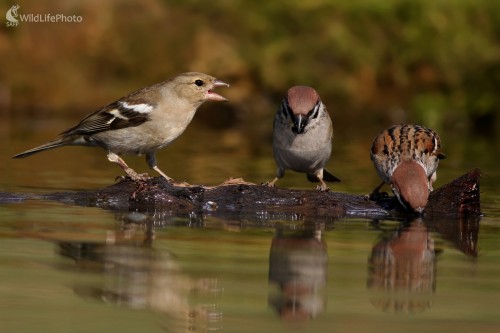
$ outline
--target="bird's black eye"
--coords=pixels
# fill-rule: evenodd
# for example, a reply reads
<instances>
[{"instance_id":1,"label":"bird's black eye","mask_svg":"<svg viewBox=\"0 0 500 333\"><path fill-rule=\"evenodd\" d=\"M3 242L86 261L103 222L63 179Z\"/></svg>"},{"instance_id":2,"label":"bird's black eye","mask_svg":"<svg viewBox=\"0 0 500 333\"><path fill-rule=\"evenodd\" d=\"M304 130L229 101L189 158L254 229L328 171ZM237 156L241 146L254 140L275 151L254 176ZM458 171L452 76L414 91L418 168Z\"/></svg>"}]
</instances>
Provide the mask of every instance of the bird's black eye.
<instances>
[{"instance_id":1,"label":"bird's black eye","mask_svg":"<svg viewBox=\"0 0 500 333\"><path fill-rule=\"evenodd\" d=\"M195 84L200 87L201 86L205 83L201 80L199 79L197 79L196 81L195 79Z\"/></svg>"}]
</instances>

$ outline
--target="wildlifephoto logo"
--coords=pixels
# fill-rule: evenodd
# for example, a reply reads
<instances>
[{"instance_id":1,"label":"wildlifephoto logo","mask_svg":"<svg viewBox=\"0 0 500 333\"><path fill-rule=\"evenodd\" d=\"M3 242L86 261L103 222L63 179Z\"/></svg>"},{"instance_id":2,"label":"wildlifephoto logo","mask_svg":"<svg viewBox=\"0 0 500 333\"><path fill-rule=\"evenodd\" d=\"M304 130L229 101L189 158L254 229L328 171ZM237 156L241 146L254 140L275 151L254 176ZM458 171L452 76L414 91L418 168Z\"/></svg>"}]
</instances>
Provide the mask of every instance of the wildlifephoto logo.
<instances>
[{"instance_id":1,"label":"wildlifephoto logo","mask_svg":"<svg viewBox=\"0 0 500 333\"><path fill-rule=\"evenodd\" d=\"M21 22L36 23L79 23L83 21L83 17L78 15L53 14L49 13L35 13L21 14L17 11L21 8L19 4L14 4L6 13L6 27L17 27Z\"/></svg>"},{"instance_id":2,"label":"wildlifephoto logo","mask_svg":"<svg viewBox=\"0 0 500 333\"><path fill-rule=\"evenodd\" d=\"M9 27L13 27L18 26L19 22L17 18L19 14L17 12L20 7L17 3L16 5L13 5L6 13L6 17L7 21L6 26Z\"/></svg>"}]
</instances>

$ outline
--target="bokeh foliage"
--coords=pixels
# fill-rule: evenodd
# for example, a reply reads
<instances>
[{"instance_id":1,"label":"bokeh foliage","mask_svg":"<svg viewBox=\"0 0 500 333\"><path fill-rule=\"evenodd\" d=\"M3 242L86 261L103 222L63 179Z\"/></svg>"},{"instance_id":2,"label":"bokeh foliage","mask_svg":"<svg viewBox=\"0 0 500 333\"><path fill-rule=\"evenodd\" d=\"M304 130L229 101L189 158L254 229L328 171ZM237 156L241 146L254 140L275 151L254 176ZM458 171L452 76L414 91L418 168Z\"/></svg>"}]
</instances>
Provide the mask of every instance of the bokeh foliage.
<instances>
[{"instance_id":1,"label":"bokeh foliage","mask_svg":"<svg viewBox=\"0 0 500 333\"><path fill-rule=\"evenodd\" d=\"M0 72L0 102L5 110L37 115L72 108L88 112L132 90L187 70L205 71L233 84L228 95L241 120L257 112L272 114L287 88L295 84L306 84L316 87L331 110L345 110L336 113L336 117L384 122L420 122L438 129L457 124L483 130L499 130L500 86L500 1L390 0L386 1L370 0L351 1L317 0L260 1L236 0L201 1L197 0L171 1L150 0L142 1L73 1L53 0L42 2L20 2L20 13L60 13L81 15L84 19L80 24L21 23L20 27L0 29L0 51L3 57ZM1 5L0 11L5 12L13 3Z\"/></svg>"}]
</instances>

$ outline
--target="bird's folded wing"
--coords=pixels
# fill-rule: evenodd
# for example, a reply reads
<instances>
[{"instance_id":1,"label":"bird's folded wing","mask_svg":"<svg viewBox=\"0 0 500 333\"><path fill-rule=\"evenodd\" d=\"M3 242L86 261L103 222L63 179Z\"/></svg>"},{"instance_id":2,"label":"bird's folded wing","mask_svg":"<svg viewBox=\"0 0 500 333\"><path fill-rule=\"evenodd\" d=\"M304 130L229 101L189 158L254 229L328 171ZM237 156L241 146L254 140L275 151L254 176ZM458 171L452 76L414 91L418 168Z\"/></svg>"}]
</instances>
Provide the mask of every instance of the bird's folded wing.
<instances>
[{"instance_id":1,"label":"bird's folded wing","mask_svg":"<svg viewBox=\"0 0 500 333\"><path fill-rule=\"evenodd\" d=\"M61 134L65 136L78 134L81 135L86 135L109 130L115 130L124 128L137 126L142 124L150 119L149 113L153 110L154 106L147 103L134 101L134 104L121 100L111 104L96 112L87 116L76 126L65 131Z\"/></svg>"}]
</instances>

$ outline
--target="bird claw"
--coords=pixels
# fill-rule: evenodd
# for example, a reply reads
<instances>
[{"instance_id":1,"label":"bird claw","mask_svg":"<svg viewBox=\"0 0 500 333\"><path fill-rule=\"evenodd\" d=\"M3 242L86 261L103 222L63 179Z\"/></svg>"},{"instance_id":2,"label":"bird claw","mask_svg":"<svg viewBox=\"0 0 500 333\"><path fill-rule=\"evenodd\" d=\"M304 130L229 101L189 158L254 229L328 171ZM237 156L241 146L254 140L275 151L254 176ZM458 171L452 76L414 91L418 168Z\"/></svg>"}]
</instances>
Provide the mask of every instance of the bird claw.
<instances>
[{"instance_id":1,"label":"bird claw","mask_svg":"<svg viewBox=\"0 0 500 333\"><path fill-rule=\"evenodd\" d=\"M273 180L262 183L260 184L268 187L272 187L274 188L276 183L279 179L279 177L278 176L273 179Z\"/></svg>"},{"instance_id":2,"label":"bird claw","mask_svg":"<svg viewBox=\"0 0 500 333\"><path fill-rule=\"evenodd\" d=\"M330 190L330 188L325 184L321 184L323 185L318 185L315 187L315 191L316 190L323 192L329 192Z\"/></svg>"},{"instance_id":3,"label":"bird claw","mask_svg":"<svg viewBox=\"0 0 500 333\"><path fill-rule=\"evenodd\" d=\"M126 180L128 178L125 176L118 176L116 177L115 178L115 182L122 181Z\"/></svg>"},{"instance_id":4,"label":"bird claw","mask_svg":"<svg viewBox=\"0 0 500 333\"><path fill-rule=\"evenodd\" d=\"M148 175L150 174L144 173L142 174L137 174L130 178L134 181L137 182L144 182L148 180L154 178Z\"/></svg>"},{"instance_id":5,"label":"bird claw","mask_svg":"<svg viewBox=\"0 0 500 333\"><path fill-rule=\"evenodd\" d=\"M128 176L130 175L122 176L118 176L115 178L115 182L119 181L130 180L137 183L141 183L153 178L146 173L144 174L138 174L135 176Z\"/></svg>"},{"instance_id":6,"label":"bird claw","mask_svg":"<svg viewBox=\"0 0 500 333\"><path fill-rule=\"evenodd\" d=\"M115 181L120 180L126 180L128 179L137 183L144 182L152 178L148 173L144 173L140 174L131 169L127 169L129 170L125 170L125 171L127 175L125 176L119 176L115 178Z\"/></svg>"}]
</instances>

